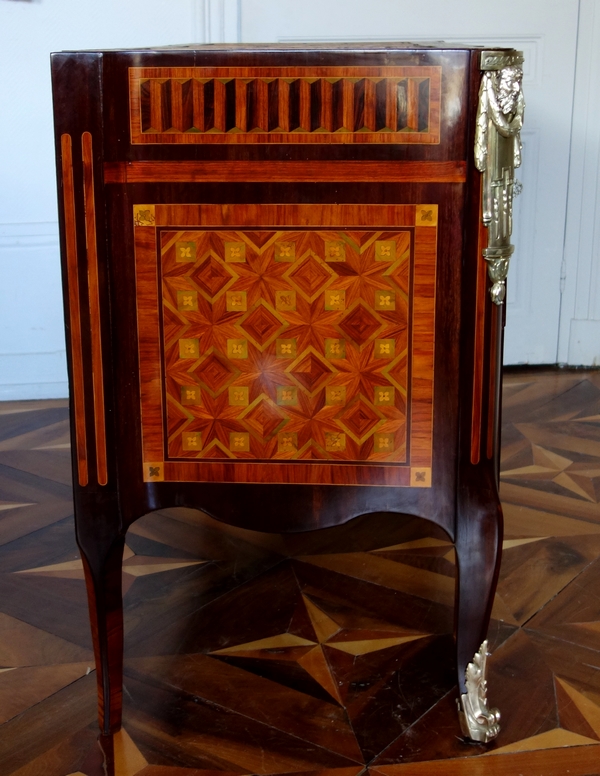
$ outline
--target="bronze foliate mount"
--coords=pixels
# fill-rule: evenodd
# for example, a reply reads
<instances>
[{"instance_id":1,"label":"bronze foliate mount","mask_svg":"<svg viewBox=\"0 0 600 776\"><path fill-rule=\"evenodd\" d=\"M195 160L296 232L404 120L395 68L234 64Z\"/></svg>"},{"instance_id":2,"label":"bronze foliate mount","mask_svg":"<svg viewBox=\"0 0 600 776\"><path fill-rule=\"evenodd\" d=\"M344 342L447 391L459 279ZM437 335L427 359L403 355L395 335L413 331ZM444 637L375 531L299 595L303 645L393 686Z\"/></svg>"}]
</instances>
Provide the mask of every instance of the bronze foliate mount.
<instances>
[{"instance_id":1,"label":"bronze foliate mount","mask_svg":"<svg viewBox=\"0 0 600 776\"><path fill-rule=\"evenodd\" d=\"M500 731L500 712L495 708L490 709L488 705L486 672L487 672L488 643L486 639L482 644L478 652L474 654L473 662L469 663L466 669L465 684L467 692L457 702L460 722L463 735L473 741L481 743L487 743L495 739Z\"/></svg>"},{"instance_id":2,"label":"bronze foliate mount","mask_svg":"<svg viewBox=\"0 0 600 776\"><path fill-rule=\"evenodd\" d=\"M511 244L513 200L515 183L514 170L521 165L521 147L520 132L522 128L525 105L522 88L523 70L523 57L522 52L482 51L480 68L483 72L479 95L479 102L476 123L475 150L475 165L483 174L483 222L488 230L488 246L483 250L483 255L488 264L488 273L493 285L490 290L492 301L499 306L503 303L506 295L506 279L510 259L515 247Z\"/></svg>"}]
</instances>

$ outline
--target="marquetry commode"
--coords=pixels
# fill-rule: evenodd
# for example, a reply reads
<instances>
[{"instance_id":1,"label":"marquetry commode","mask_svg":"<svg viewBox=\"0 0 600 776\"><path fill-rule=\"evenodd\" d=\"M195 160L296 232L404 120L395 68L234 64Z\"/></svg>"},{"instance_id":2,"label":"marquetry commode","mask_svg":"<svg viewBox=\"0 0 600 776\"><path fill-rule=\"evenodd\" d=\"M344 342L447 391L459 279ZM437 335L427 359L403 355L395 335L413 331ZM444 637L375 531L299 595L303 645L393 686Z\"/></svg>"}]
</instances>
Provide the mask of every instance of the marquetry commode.
<instances>
[{"instance_id":1,"label":"marquetry commode","mask_svg":"<svg viewBox=\"0 0 600 776\"><path fill-rule=\"evenodd\" d=\"M120 573L125 532L134 520L155 508L195 506L228 523L264 531L300 531L336 525L371 511L416 515L442 526L455 543L458 563L456 629L460 719L464 736L485 742L497 735L499 714L488 707L485 682L486 632L499 563L501 514L497 488L499 393L506 270L512 250L510 243L513 175L520 158L522 56L518 52L392 44L363 45L229 46L178 47L152 50L58 53L52 59L71 406L77 538L85 565L98 672L101 729L108 734L120 727L123 640Z\"/></svg>"}]
</instances>

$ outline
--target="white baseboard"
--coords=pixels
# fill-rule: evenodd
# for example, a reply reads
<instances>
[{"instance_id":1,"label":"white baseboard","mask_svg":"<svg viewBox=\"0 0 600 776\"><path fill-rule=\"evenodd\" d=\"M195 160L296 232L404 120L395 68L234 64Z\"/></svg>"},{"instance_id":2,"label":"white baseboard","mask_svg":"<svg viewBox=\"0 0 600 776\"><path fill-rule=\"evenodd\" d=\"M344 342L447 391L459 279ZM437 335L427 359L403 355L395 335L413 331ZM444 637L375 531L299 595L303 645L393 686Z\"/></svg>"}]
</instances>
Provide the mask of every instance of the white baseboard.
<instances>
[{"instance_id":1,"label":"white baseboard","mask_svg":"<svg viewBox=\"0 0 600 776\"><path fill-rule=\"evenodd\" d=\"M57 383L46 383L15 385L0 385L0 401L14 401L37 400L62 399L68 398L68 382L61 382Z\"/></svg>"},{"instance_id":2,"label":"white baseboard","mask_svg":"<svg viewBox=\"0 0 600 776\"><path fill-rule=\"evenodd\" d=\"M0 401L39 399L55 399L68 397L68 388L65 350L51 353L34 353L0 354Z\"/></svg>"},{"instance_id":3,"label":"white baseboard","mask_svg":"<svg viewBox=\"0 0 600 776\"><path fill-rule=\"evenodd\" d=\"M600 320L587 319L581 320L572 318L570 327L569 350L569 364L576 366L580 365L587 366L600 366Z\"/></svg>"},{"instance_id":4,"label":"white baseboard","mask_svg":"<svg viewBox=\"0 0 600 776\"><path fill-rule=\"evenodd\" d=\"M0 223L0 275L2 282L0 289L0 400L21 400L66 398L68 393L58 240L58 226L56 222Z\"/></svg>"}]
</instances>

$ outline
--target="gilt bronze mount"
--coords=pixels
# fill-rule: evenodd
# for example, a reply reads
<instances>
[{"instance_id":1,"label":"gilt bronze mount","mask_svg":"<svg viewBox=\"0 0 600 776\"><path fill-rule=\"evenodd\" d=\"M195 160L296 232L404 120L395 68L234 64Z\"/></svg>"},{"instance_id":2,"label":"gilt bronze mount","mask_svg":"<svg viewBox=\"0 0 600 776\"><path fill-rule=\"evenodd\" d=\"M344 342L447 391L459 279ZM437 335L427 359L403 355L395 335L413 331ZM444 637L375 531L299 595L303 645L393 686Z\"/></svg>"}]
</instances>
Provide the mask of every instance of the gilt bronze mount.
<instances>
[{"instance_id":1,"label":"gilt bronze mount","mask_svg":"<svg viewBox=\"0 0 600 776\"><path fill-rule=\"evenodd\" d=\"M467 665L465 680L467 692L461 696L461 700L457 702L462 733L466 737L476 742L487 743L494 739L500 731L500 712L495 708L489 708L487 697L487 682L486 677L488 650L488 643L486 639L482 644L480 650L475 654L472 662Z\"/></svg>"},{"instance_id":2,"label":"gilt bronze mount","mask_svg":"<svg viewBox=\"0 0 600 776\"><path fill-rule=\"evenodd\" d=\"M499 306L503 303L506 295L506 277L514 247L511 243L514 185L514 169L521 165L521 147L520 132L522 127L525 104L522 91L523 57L520 52L506 55L502 52L484 51L481 56L481 69L484 73L481 82L476 123L475 162L477 169L483 173L483 222L488 230L488 245L483 252L492 286L490 290L492 301Z\"/></svg>"}]
</instances>

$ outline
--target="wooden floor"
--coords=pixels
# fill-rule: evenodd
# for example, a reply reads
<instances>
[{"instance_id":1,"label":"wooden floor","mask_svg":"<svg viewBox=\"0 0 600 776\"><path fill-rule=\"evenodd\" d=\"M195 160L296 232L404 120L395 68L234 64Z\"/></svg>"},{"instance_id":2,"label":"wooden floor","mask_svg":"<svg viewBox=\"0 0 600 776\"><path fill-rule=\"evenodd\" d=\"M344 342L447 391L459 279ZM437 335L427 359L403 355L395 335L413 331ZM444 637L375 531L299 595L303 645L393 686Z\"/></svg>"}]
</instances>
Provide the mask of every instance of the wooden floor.
<instances>
[{"instance_id":1,"label":"wooden floor","mask_svg":"<svg viewBox=\"0 0 600 776\"><path fill-rule=\"evenodd\" d=\"M262 535L225 526L186 508L155 513L137 522L129 532L125 562L126 658L124 731L112 741L102 741L117 776L228 776L232 774L313 774L317 776L359 776L368 764L372 776L457 775L583 776L600 773L600 372L522 372L505 378L502 496L506 525L502 570L491 623L490 697L503 713L502 733L490 748L463 743L456 720L452 638L454 557L452 547L439 531L423 521L379 516L356 520L341 528L293 537ZM97 739L95 681L82 570L73 536L67 411L65 401L0 403L0 774L26 776L102 775L104 756Z\"/></svg>"}]
</instances>

